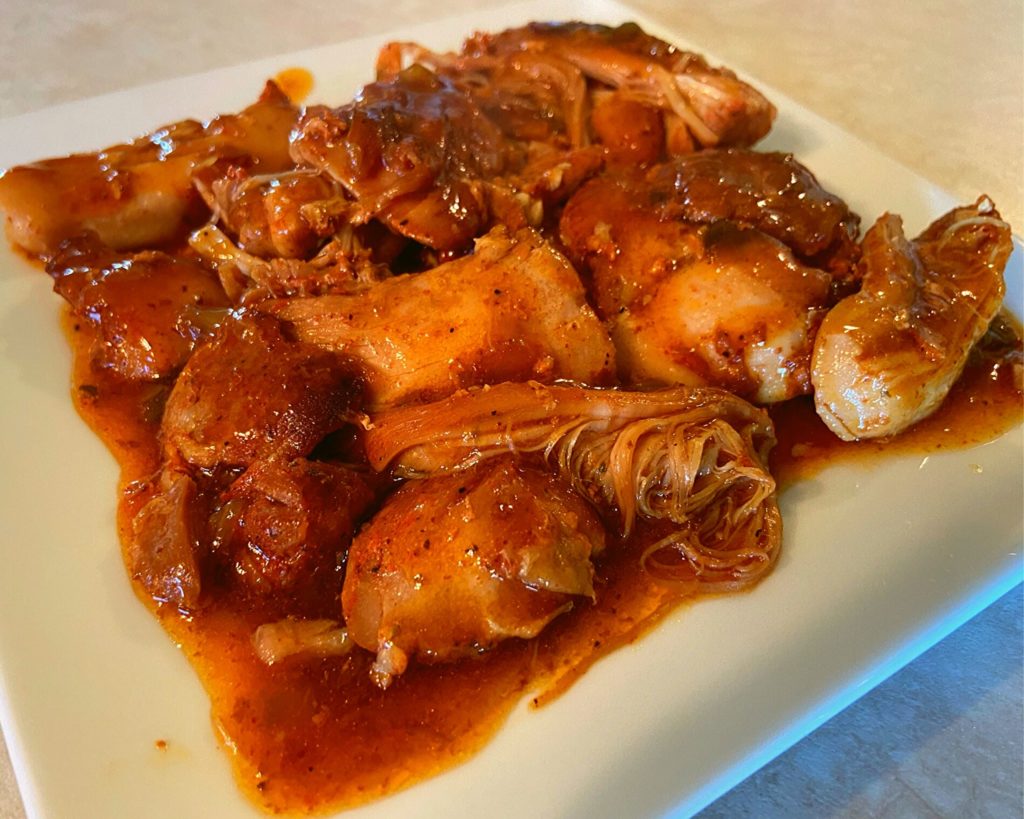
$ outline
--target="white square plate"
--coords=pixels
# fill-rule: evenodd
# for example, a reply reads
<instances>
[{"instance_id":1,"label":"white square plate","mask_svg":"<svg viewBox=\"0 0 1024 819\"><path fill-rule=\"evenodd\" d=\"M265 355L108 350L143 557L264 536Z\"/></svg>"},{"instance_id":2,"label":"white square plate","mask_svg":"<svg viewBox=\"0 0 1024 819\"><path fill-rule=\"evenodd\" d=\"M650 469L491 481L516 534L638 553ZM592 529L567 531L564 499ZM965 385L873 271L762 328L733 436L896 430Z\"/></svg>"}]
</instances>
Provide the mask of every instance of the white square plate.
<instances>
[{"instance_id":1,"label":"white square plate","mask_svg":"<svg viewBox=\"0 0 1024 819\"><path fill-rule=\"evenodd\" d=\"M683 607L646 638L598 663L564 696L538 712L519 707L493 741L470 762L388 799L354 811L351 816L465 815L595 817L696 811L1021 581L1021 431L1019 427L997 441L969 451L888 460L882 468L836 467L788 489L781 499L786 527L783 556L774 574L753 593ZM187 662L133 595L121 563L115 528L117 466L71 407L70 354L58 322L60 306L47 278L5 247L0 250L0 412L3 481L0 498L0 717L28 812L31 817L252 817L259 814L239 795L210 723L207 699ZM632 19L681 46L704 50L615 3L544 0L488 11L78 102L0 122L0 167L116 143L170 121L240 109L256 97L264 79L289 66L307 66L317 79L312 99L339 105L370 79L376 50L387 39L415 39L435 48L456 47L473 29L498 29L536 19L580 19L613 23ZM948 195L760 83L780 111L775 131L761 147L792 151L869 223L885 209L903 214L911 234L954 204ZM1019 242L1008 271L1009 303L1020 316L1023 257Z\"/></svg>"}]
</instances>

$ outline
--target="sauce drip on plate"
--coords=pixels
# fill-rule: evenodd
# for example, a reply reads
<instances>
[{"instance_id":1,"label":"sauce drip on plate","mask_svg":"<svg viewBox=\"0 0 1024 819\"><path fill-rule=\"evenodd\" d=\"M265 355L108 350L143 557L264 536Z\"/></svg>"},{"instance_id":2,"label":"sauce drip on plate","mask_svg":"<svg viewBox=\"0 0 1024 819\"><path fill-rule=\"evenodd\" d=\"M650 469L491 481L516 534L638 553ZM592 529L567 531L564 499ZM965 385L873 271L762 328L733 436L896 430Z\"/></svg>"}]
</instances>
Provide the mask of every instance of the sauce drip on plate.
<instances>
[{"instance_id":1,"label":"sauce drip on plate","mask_svg":"<svg viewBox=\"0 0 1024 819\"><path fill-rule=\"evenodd\" d=\"M293 104L301 104L307 99L314 85L314 77L309 70L299 67L290 67L279 72L274 76L273 80Z\"/></svg>"}]
</instances>

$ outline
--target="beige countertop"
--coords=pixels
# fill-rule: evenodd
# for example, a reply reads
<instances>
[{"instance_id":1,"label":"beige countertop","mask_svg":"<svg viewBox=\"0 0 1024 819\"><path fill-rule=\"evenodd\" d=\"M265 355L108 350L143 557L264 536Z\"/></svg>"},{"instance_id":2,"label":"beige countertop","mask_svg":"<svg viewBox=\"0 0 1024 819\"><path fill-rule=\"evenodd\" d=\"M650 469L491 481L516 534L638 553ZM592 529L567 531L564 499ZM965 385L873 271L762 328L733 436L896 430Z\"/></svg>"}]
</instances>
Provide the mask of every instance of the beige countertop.
<instances>
[{"instance_id":1,"label":"beige countertop","mask_svg":"<svg viewBox=\"0 0 1024 819\"><path fill-rule=\"evenodd\" d=\"M909 4L871 0L814 4L795 0L719 0L714 3L638 0L633 4L650 17L706 47L727 64L780 90L968 202L987 192L1020 235L1024 228L1024 9L1020 0L939 0ZM707 816L1022 816L1022 734L1021 587L1003 599L706 810ZM502 5L491 0L394 0L390 3L295 0L286 6L261 0L225 0L192 6L143 0L128 4L112 0L4 0L0 38L0 118L110 91L298 49L386 31L399 23ZM24 814L5 750L0 741L0 819L20 819Z\"/></svg>"}]
</instances>

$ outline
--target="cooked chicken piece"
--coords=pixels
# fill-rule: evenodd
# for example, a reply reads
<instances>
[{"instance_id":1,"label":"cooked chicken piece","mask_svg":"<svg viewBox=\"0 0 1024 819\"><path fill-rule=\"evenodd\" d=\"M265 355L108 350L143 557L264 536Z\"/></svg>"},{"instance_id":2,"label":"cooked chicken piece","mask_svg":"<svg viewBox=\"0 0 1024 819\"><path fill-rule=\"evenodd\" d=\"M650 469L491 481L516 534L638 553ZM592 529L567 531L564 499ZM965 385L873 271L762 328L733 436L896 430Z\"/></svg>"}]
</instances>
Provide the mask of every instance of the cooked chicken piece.
<instances>
[{"instance_id":1,"label":"cooked chicken piece","mask_svg":"<svg viewBox=\"0 0 1024 819\"><path fill-rule=\"evenodd\" d=\"M131 539L126 543L126 559L131 576L158 604L170 604L188 613L201 603L202 591L210 577L229 572L250 591L262 596L292 595L291 611L302 614L304 605L313 613L327 601L336 600L341 587L343 557L358 523L375 496L369 481L349 467L298 458L290 461L265 460L254 463L216 502L211 494L200 492L195 481L173 457L162 470L152 496L132 521Z\"/></svg>"},{"instance_id":2,"label":"cooked chicken piece","mask_svg":"<svg viewBox=\"0 0 1024 819\"><path fill-rule=\"evenodd\" d=\"M382 78L402 70L401 66L419 65L428 67L451 83L474 102L490 121L497 126L511 148L542 144L560 150L583 148L590 142L586 123L587 87L585 76L572 64L554 55L540 54L524 54L514 60L464 58L459 55L433 53L413 44L392 43L385 47L378 62L378 76ZM398 71L390 72L383 67L387 60L387 55L391 56Z\"/></svg>"},{"instance_id":3,"label":"cooked chicken piece","mask_svg":"<svg viewBox=\"0 0 1024 819\"><path fill-rule=\"evenodd\" d=\"M632 383L647 385L689 384L719 386L762 405L785 400L811 392L810 365L814 335L826 309L832 278L825 272L799 264L786 246L756 230L740 230L730 223L719 223L703 233L703 256L674 269L659 284L648 289L633 309L623 312L613 323L612 335L617 351L620 372Z\"/></svg>"},{"instance_id":4,"label":"cooked chicken piece","mask_svg":"<svg viewBox=\"0 0 1024 819\"><path fill-rule=\"evenodd\" d=\"M290 593L298 599L306 599L321 588L340 590L342 560L360 519L374 498L374 493L365 479L352 468L298 458L287 462L274 460L256 462L234 482L221 499L221 506L213 518L214 535L228 552L234 573L247 588L260 594Z\"/></svg>"},{"instance_id":5,"label":"cooked chicken piece","mask_svg":"<svg viewBox=\"0 0 1024 819\"><path fill-rule=\"evenodd\" d=\"M525 51L512 60L488 56L432 52L414 43L393 42L386 45L379 54L377 64L378 80L392 80L413 65L424 66L439 75L472 100L512 143L542 143L563 149L585 147L589 142L586 118L588 90L585 75L570 62L555 54Z\"/></svg>"},{"instance_id":6,"label":"cooked chicken piece","mask_svg":"<svg viewBox=\"0 0 1024 819\"><path fill-rule=\"evenodd\" d=\"M584 274L590 273L599 312L607 319L616 315L621 307L631 307L675 267L701 255L695 227L725 220L752 227L787 244L802 263L830 271L839 288L856 279L858 219L839 198L824 190L810 171L789 155L732 149L704 151L656 166L647 171L609 173L588 182L569 201L560 220L560 234L571 258Z\"/></svg>"},{"instance_id":7,"label":"cooked chicken piece","mask_svg":"<svg viewBox=\"0 0 1024 819\"><path fill-rule=\"evenodd\" d=\"M701 256L702 244L697 226L684 221L664 218L642 175L624 172L603 175L591 180L570 198L562 214L559 227L560 236L569 256L586 282L599 315L606 320L614 319L622 310L635 304L676 268Z\"/></svg>"},{"instance_id":8,"label":"cooked chicken piece","mask_svg":"<svg viewBox=\"0 0 1024 819\"><path fill-rule=\"evenodd\" d=\"M661 112L631 97L626 91L594 91L594 103L590 118L590 123L597 142L605 147L611 162L636 165L652 163L662 158L666 152L673 154L671 146L666 146L666 131Z\"/></svg>"},{"instance_id":9,"label":"cooked chicken piece","mask_svg":"<svg viewBox=\"0 0 1024 819\"><path fill-rule=\"evenodd\" d=\"M912 242L905 239L900 218L886 213L869 230L863 239L863 283L860 292L841 301L826 316L815 343L812 375L817 413L843 441L897 434L936 410L963 369L972 347L983 335L1000 308L1005 288L1002 274L1013 247L1010 226L1001 220L992 202L983 196L972 206L956 208L935 222Z\"/></svg>"},{"instance_id":10,"label":"cooked chicken piece","mask_svg":"<svg viewBox=\"0 0 1024 819\"><path fill-rule=\"evenodd\" d=\"M407 483L387 500L382 508L353 541L349 554L341 603L350 638L378 656L372 672L377 683L385 688L413 657L428 662L442 662L476 654L509 637L533 638L555 617L571 608L575 597L594 598L592 555L604 548L605 530L592 508L557 477L518 464L510 455L455 475Z\"/></svg>"},{"instance_id":11,"label":"cooked chicken piece","mask_svg":"<svg viewBox=\"0 0 1024 819\"><path fill-rule=\"evenodd\" d=\"M711 68L701 55L681 50L646 33L637 24L629 23L617 27L573 22L569 23L536 23L495 34L477 34L464 45L463 54L470 57L496 56L509 62L526 54L554 54L576 66L590 79L627 92L634 99L665 110L683 121L697 143L703 146L751 145L769 132L776 110L761 94L724 68Z\"/></svg>"},{"instance_id":12,"label":"cooked chicken piece","mask_svg":"<svg viewBox=\"0 0 1024 819\"><path fill-rule=\"evenodd\" d=\"M651 162L665 155L665 145L694 149L687 126L701 133L701 144L749 144L767 132L775 111L761 96L727 72L709 68L699 56L684 54L632 27L534 26L470 40L462 54L434 53L412 43L389 43L378 59L378 81L364 88L355 102L338 109L311 108L302 119L292 148L295 159L329 173L344 185L367 214L379 217L397 232L442 251L456 251L496 221L512 228L541 225L546 211L559 204L607 158L614 162ZM608 150L589 150L594 135ZM678 116L688 120L679 135Z\"/></svg>"},{"instance_id":13,"label":"cooked chicken piece","mask_svg":"<svg viewBox=\"0 0 1024 819\"><path fill-rule=\"evenodd\" d=\"M289 341L283 336L276 321L266 316L243 316L225 321L211 341L197 348L180 375L168 399L161 427L164 442L170 452L179 454L188 464L205 469L245 467L259 460L285 459L308 454L325 435L341 427L358 393L350 368L342 358L305 343Z\"/></svg>"},{"instance_id":14,"label":"cooked chicken piece","mask_svg":"<svg viewBox=\"0 0 1024 819\"><path fill-rule=\"evenodd\" d=\"M649 528L641 539L643 563L657 576L703 590L725 591L748 587L772 570L781 542L781 519L776 501L774 481L767 468L767 457L776 440L768 413L723 390L679 387L650 393L586 389L574 386L509 383L489 388L469 390L432 404L404 407L374 416L365 438L367 456L374 468L417 479L453 474L513 451L523 457L540 456L546 465L605 513L619 518L622 535L628 538L645 527L654 527L658 538L651 544Z\"/></svg>"},{"instance_id":15,"label":"cooked chicken piece","mask_svg":"<svg viewBox=\"0 0 1024 819\"><path fill-rule=\"evenodd\" d=\"M357 295L337 295L263 303L259 308L287 322L297 339L342 353L359 363L371 405L378 407L439 398L466 386L532 378L544 381L570 379L589 384L607 384L614 372L614 352L606 332L586 303L579 279L569 263L531 230L511 235L499 228L477 242L475 253L425 272L383 280Z\"/></svg>"},{"instance_id":16,"label":"cooked chicken piece","mask_svg":"<svg viewBox=\"0 0 1024 819\"><path fill-rule=\"evenodd\" d=\"M740 149L701 151L661 165L649 171L645 181L651 186L647 201L662 203L660 212L663 216L698 224L709 224L725 219L755 228L787 245L804 262L827 270L842 281L856 278L854 266L858 256L857 240L860 220L841 199L823 188L812 172L790 154L766 153Z\"/></svg>"},{"instance_id":17,"label":"cooked chicken piece","mask_svg":"<svg viewBox=\"0 0 1024 819\"><path fill-rule=\"evenodd\" d=\"M169 604L188 612L198 604L202 587L202 569L197 546L202 536L201 514L197 488L192 478L183 471L168 466L161 472L155 493L132 520L131 538L125 549L126 566L133 579L159 604Z\"/></svg>"},{"instance_id":18,"label":"cooked chicken piece","mask_svg":"<svg viewBox=\"0 0 1024 819\"><path fill-rule=\"evenodd\" d=\"M311 259L273 258L266 260L241 250L215 225L210 224L194 232L189 239L190 247L208 264L217 270L221 283L233 302L249 304L268 297L317 296L333 293L361 292L367 285L388 277L390 273L385 267L370 260L370 252L349 234L348 241L341 238L330 241Z\"/></svg>"},{"instance_id":19,"label":"cooked chicken piece","mask_svg":"<svg viewBox=\"0 0 1024 819\"><path fill-rule=\"evenodd\" d=\"M623 149L623 130L634 131L626 122L635 114L645 142L655 133L660 139L649 159L656 159L664 152L690 152L699 146L751 145L769 132L776 110L761 94L727 70L711 68L700 55L682 51L645 33L635 23L614 27L576 23L551 24L535 23L496 34L478 34L468 40L460 53L435 53L413 43L390 43L378 57L378 77L390 77L414 62L425 65L461 86L514 138L552 141L562 136L573 148L587 145L592 132L616 151ZM617 91L602 113L588 116L594 102L588 95L610 87ZM633 155L640 161L646 161L642 150ZM620 109L614 115L609 104Z\"/></svg>"},{"instance_id":20,"label":"cooked chicken piece","mask_svg":"<svg viewBox=\"0 0 1024 819\"><path fill-rule=\"evenodd\" d=\"M496 223L515 229L526 226L540 227L548 214L605 163L604 149L591 145L586 116L589 103L586 79L577 67L553 54L524 53L511 60L485 57L478 59L449 54L436 54L411 43L391 43L382 50L378 62L378 80L398 84L407 71L423 71L425 65L445 82L446 88L467 98L483 118L490 122L502 138L494 147L500 152L500 171L478 180L482 204L481 215L488 225ZM651 113L661 122L657 111Z\"/></svg>"},{"instance_id":21,"label":"cooked chicken piece","mask_svg":"<svg viewBox=\"0 0 1024 819\"><path fill-rule=\"evenodd\" d=\"M93 154L81 154L14 167L0 176L0 208L7 213L7 230L11 241L33 254L50 255L62 240L92 229L105 244L117 249L132 249L168 242L202 221L208 213L192 184L193 171L222 157L238 157L263 173L284 170L292 165L288 152L288 136L299 112L273 83L268 83L258 102L238 114L217 117L205 124L189 120L168 126L134 141Z\"/></svg>"},{"instance_id":22,"label":"cooked chicken piece","mask_svg":"<svg viewBox=\"0 0 1024 819\"><path fill-rule=\"evenodd\" d=\"M305 259L346 223L351 205L335 182L326 176L307 170L298 170L253 176L243 167L230 161L222 161L195 171L194 183L223 228L236 238L238 245L247 252L263 258Z\"/></svg>"},{"instance_id":23,"label":"cooked chicken piece","mask_svg":"<svg viewBox=\"0 0 1024 819\"><path fill-rule=\"evenodd\" d=\"M104 247L92 234L63 242L46 268L54 280L54 289L68 301L76 318L93 325L98 331L92 354L94 366L113 371L128 380L155 380L174 376L186 362L195 342L186 325L192 311L217 311L227 306L227 299L215 277L194 262L155 251L127 254Z\"/></svg>"},{"instance_id":24,"label":"cooked chicken piece","mask_svg":"<svg viewBox=\"0 0 1024 819\"><path fill-rule=\"evenodd\" d=\"M414 66L389 79L366 86L353 102L334 110L321 106L308 107L296 126L291 148L295 160L326 173L343 185L366 215L379 218L397 233L439 250L460 250L490 222L485 182L504 174L512 167L511 150L496 125L485 116L469 96L422 66Z\"/></svg>"},{"instance_id":25,"label":"cooked chicken piece","mask_svg":"<svg viewBox=\"0 0 1024 819\"><path fill-rule=\"evenodd\" d=\"M812 174L787 155L735 150L705 151L642 171L623 170L590 180L568 201L560 222L561 238L589 281L598 312L611 323L622 378L631 383L645 385L680 383L720 385L759 403L781 401L810 391L809 361L814 334L824 310L833 302L839 279L849 280L857 249L854 240L858 220L839 199L822 190Z\"/></svg>"}]
</instances>

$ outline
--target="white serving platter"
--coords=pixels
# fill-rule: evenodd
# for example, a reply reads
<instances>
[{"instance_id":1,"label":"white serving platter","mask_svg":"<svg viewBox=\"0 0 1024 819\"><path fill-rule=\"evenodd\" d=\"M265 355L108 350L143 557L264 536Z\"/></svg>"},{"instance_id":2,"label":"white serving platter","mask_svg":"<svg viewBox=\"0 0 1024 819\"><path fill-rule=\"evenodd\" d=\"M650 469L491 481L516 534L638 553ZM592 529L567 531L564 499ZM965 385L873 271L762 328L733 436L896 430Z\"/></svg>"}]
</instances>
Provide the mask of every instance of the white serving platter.
<instances>
[{"instance_id":1,"label":"white serving platter","mask_svg":"<svg viewBox=\"0 0 1024 819\"><path fill-rule=\"evenodd\" d=\"M465 765L346 816L612 817L691 813L701 808L1004 593L1022 579L1022 430L1018 428L984 447L939 455L895 458L881 466L833 468L784 492L785 552L774 574L753 593L682 608L646 638L595 665L565 696L537 712L520 706L490 745ZM117 473L114 461L75 413L70 400L70 353L59 325L60 302L46 277L4 246L0 251L0 517L6 526L0 544L0 719L29 817L204 816L238 819L260 815L240 796L210 721L208 701L187 662L133 595L120 560L114 521ZM376 50L387 39L414 39L436 48L456 47L473 29L501 29L535 19L637 20L652 32L697 51L707 50L615 3L556 0L513 5L82 101L0 121L0 167L123 141L167 122L239 109L254 99L265 79L290 66L308 67L317 79L311 100L339 104L370 79ZM885 210L902 213L911 235L954 203L947 194L749 76L780 108L776 129L761 148L792 151L868 222ZM1008 271L1009 304L1022 314L1022 254L1019 242Z\"/></svg>"}]
</instances>

